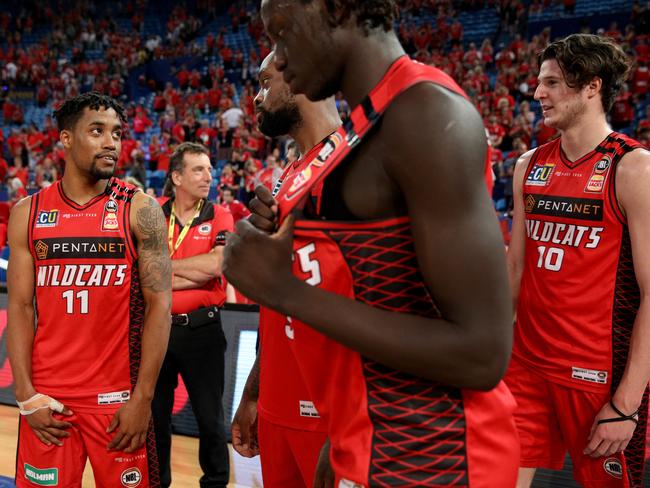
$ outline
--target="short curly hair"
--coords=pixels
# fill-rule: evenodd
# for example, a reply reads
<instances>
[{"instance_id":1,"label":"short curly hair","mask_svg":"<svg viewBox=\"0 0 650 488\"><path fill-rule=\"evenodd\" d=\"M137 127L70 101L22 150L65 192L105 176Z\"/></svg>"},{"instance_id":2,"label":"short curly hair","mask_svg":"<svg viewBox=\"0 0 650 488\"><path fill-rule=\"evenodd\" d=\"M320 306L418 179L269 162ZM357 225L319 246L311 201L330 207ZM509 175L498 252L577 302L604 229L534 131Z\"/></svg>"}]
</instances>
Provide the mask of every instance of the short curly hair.
<instances>
[{"instance_id":1,"label":"short curly hair","mask_svg":"<svg viewBox=\"0 0 650 488\"><path fill-rule=\"evenodd\" d=\"M82 116L86 107L97 111L102 107L106 109L110 108L114 109L122 123L126 123L127 118L125 110L121 104L114 99L108 96L95 91L91 91L66 100L53 113L54 118L56 119L59 130L69 130L73 128Z\"/></svg>"},{"instance_id":2,"label":"short curly hair","mask_svg":"<svg viewBox=\"0 0 650 488\"><path fill-rule=\"evenodd\" d=\"M338 3L342 9L342 19L345 20L355 13L358 26L363 28L367 35L371 29L380 28L387 32L393 28L393 24L398 17L398 10L394 0L324 0L328 11L333 16L336 10ZM304 4L309 4L314 0L299 0Z\"/></svg>"},{"instance_id":3,"label":"short curly hair","mask_svg":"<svg viewBox=\"0 0 650 488\"><path fill-rule=\"evenodd\" d=\"M568 86L575 89L582 89L596 77L602 79L601 97L603 108L606 114L611 108L615 100L631 71L631 61L619 45L607 38L589 34L573 34L565 38L555 41L547 46L540 54L540 67L542 62L551 59L555 59L563 73Z\"/></svg>"}]
</instances>

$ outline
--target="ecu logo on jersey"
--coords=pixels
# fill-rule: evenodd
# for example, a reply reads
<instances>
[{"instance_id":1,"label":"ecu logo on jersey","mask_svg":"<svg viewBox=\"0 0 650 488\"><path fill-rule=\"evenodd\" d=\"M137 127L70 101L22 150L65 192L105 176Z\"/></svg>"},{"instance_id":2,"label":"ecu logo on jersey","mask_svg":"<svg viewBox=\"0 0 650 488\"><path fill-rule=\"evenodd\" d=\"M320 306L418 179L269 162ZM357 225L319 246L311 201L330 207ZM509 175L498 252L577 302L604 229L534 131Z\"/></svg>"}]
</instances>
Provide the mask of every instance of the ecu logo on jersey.
<instances>
[{"instance_id":1,"label":"ecu logo on jersey","mask_svg":"<svg viewBox=\"0 0 650 488\"><path fill-rule=\"evenodd\" d=\"M59 215L59 209L54 209L52 210L42 210L37 214L35 226L37 228L51 227L55 227L58 223Z\"/></svg>"},{"instance_id":2,"label":"ecu logo on jersey","mask_svg":"<svg viewBox=\"0 0 650 488\"><path fill-rule=\"evenodd\" d=\"M554 163L536 163L531 170L528 175L526 181L526 185L537 186L547 186L550 182L553 172L555 165Z\"/></svg>"}]
</instances>

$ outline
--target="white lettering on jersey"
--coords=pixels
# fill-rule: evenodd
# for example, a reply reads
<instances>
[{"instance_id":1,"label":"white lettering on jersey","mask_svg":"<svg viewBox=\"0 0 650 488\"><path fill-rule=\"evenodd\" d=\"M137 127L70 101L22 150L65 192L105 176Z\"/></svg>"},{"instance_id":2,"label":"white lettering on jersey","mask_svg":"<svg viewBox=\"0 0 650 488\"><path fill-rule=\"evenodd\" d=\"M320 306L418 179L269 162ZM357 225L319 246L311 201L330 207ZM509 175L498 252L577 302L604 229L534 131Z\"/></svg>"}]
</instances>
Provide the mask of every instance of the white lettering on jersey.
<instances>
[{"instance_id":1,"label":"white lettering on jersey","mask_svg":"<svg viewBox=\"0 0 650 488\"><path fill-rule=\"evenodd\" d=\"M565 246L578 247L582 245L586 248L597 248L601 238L600 234L604 231L604 227L593 227L580 225L534 220L530 219L525 221L527 235L531 240L542 242L548 242ZM585 241L583 245L583 238Z\"/></svg>"},{"instance_id":2,"label":"white lettering on jersey","mask_svg":"<svg viewBox=\"0 0 650 488\"><path fill-rule=\"evenodd\" d=\"M63 265L63 269L61 273L61 265L48 265L38 266L36 284L39 287L71 286L84 287L93 287L122 286L126 278L126 271L129 265L97 264L96 265L76 264Z\"/></svg>"}]
</instances>

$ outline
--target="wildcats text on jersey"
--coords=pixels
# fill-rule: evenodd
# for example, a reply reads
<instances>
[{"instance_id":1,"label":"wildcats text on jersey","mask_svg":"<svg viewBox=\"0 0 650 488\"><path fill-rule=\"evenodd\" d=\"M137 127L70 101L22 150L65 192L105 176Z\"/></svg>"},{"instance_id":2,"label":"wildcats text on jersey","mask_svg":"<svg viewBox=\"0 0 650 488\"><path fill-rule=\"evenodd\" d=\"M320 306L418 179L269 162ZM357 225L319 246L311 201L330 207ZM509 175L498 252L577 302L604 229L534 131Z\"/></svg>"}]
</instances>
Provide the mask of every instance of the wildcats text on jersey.
<instances>
[{"instance_id":1,"label":"wildcats text on jersey","mask_svg":"<svg viewBox=\"0 0 650 488\"><path fill-rule=\"evenodd\" d=\"M67 264L65 265L46 265L38 266L36 285L40 287L68 286L91 287L121 286L124 282L128 265L102 264Z\"/></svg>"},{"instance_id":2,"label":"wildcats text on jersey","mask_svg":"<svg viewBox=\"0 0 650 488\"><path fill-rule=\"evenodd\" d=\"M526 219L525 223L527 236L534 241L547 242L574 247L583 247L592 249L597 247L601 239L601 234L604 230L604 227L595 227L561 223Z\"/></svg>"},{"instance_id":3,"label":"wildcats text on jersey","mask_svg":"<svg viewBox=\"0 0 650 488\"><path fill-rule=\"evenodd\" d=\"M524 194L525 212L528 214L550 216L592 221L603 221L603 199L589 199L547 195L537 194Z\"/></svg>"}]
</instances>

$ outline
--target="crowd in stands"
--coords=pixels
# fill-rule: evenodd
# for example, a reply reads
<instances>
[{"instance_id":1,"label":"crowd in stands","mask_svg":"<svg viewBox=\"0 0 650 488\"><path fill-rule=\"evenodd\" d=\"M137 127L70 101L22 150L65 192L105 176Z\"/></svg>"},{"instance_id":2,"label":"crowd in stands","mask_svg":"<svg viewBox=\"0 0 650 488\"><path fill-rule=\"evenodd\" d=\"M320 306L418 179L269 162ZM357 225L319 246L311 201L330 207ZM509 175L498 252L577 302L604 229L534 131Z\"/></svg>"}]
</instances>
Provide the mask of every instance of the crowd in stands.
<instances>
[{"instance_id":1,"label":"crowd in stands","mask_svg":"<svg viewBox=\"0 0 650 488\"><path fill-rule=\"evenodd\" d=\"M186 140L204 143L213 155L218 196L239 216L246 216L245 205L253 189L260 182L271 185L284 160L296 157L295 149L263 137L256 128L254 106L259 65L272 48L265 35L256 1L224 2L219 11L212 1L179 2L159 17L165 35L146 33L144 27L151 5L147 0L132 0L100 9L95 3L80 0L64 9L61 1L39 0L27 2L18 14L0 13L0 98L4 131L0 131L0 181L5 182L9 202L57 180L64 170L63 152L53 120L46 116L40 126L25 118L24 105L16 94L33 93L32 104L49 111L65 98L93 89L122 100L126 106L130 125L124 136L117 172L159 192L173 146ZM453 77L465 90L484 119L496 180L494 196L497 211L507 214L512 206L512 176L514 164L522 153L553 138L556 132L543 124L533 97L537 82L537 54L554 36L549 28L529 38L525 35L530 17L559 2L555 0L399 0L400 19L395 27L408 54L422 63L435 65ZM639 116L636 107L645 106L650 77L648 33L650 11L636 2L628 25L620 26L615 22L597 32L621 42L634 61L633 73L611 111L612 128L634 135L645 143L650 142L650 109ZM189 68L182 63L165 84L143 72L138 76L139 87L150 93L151 104L128 98L125 81L136 68L152 61L200 58L204 63ZM458 13L487 9L498 11L499 25L497 32L479 42L466 42ZM229 35L245 31L254 44L249 50L228 43ZM574 12L576 0L558 0L567 16ZM336 102L345 121L351 109L339 96ZM434 21L419 21L425 12Z\"/></svg>"}]
</instances>

